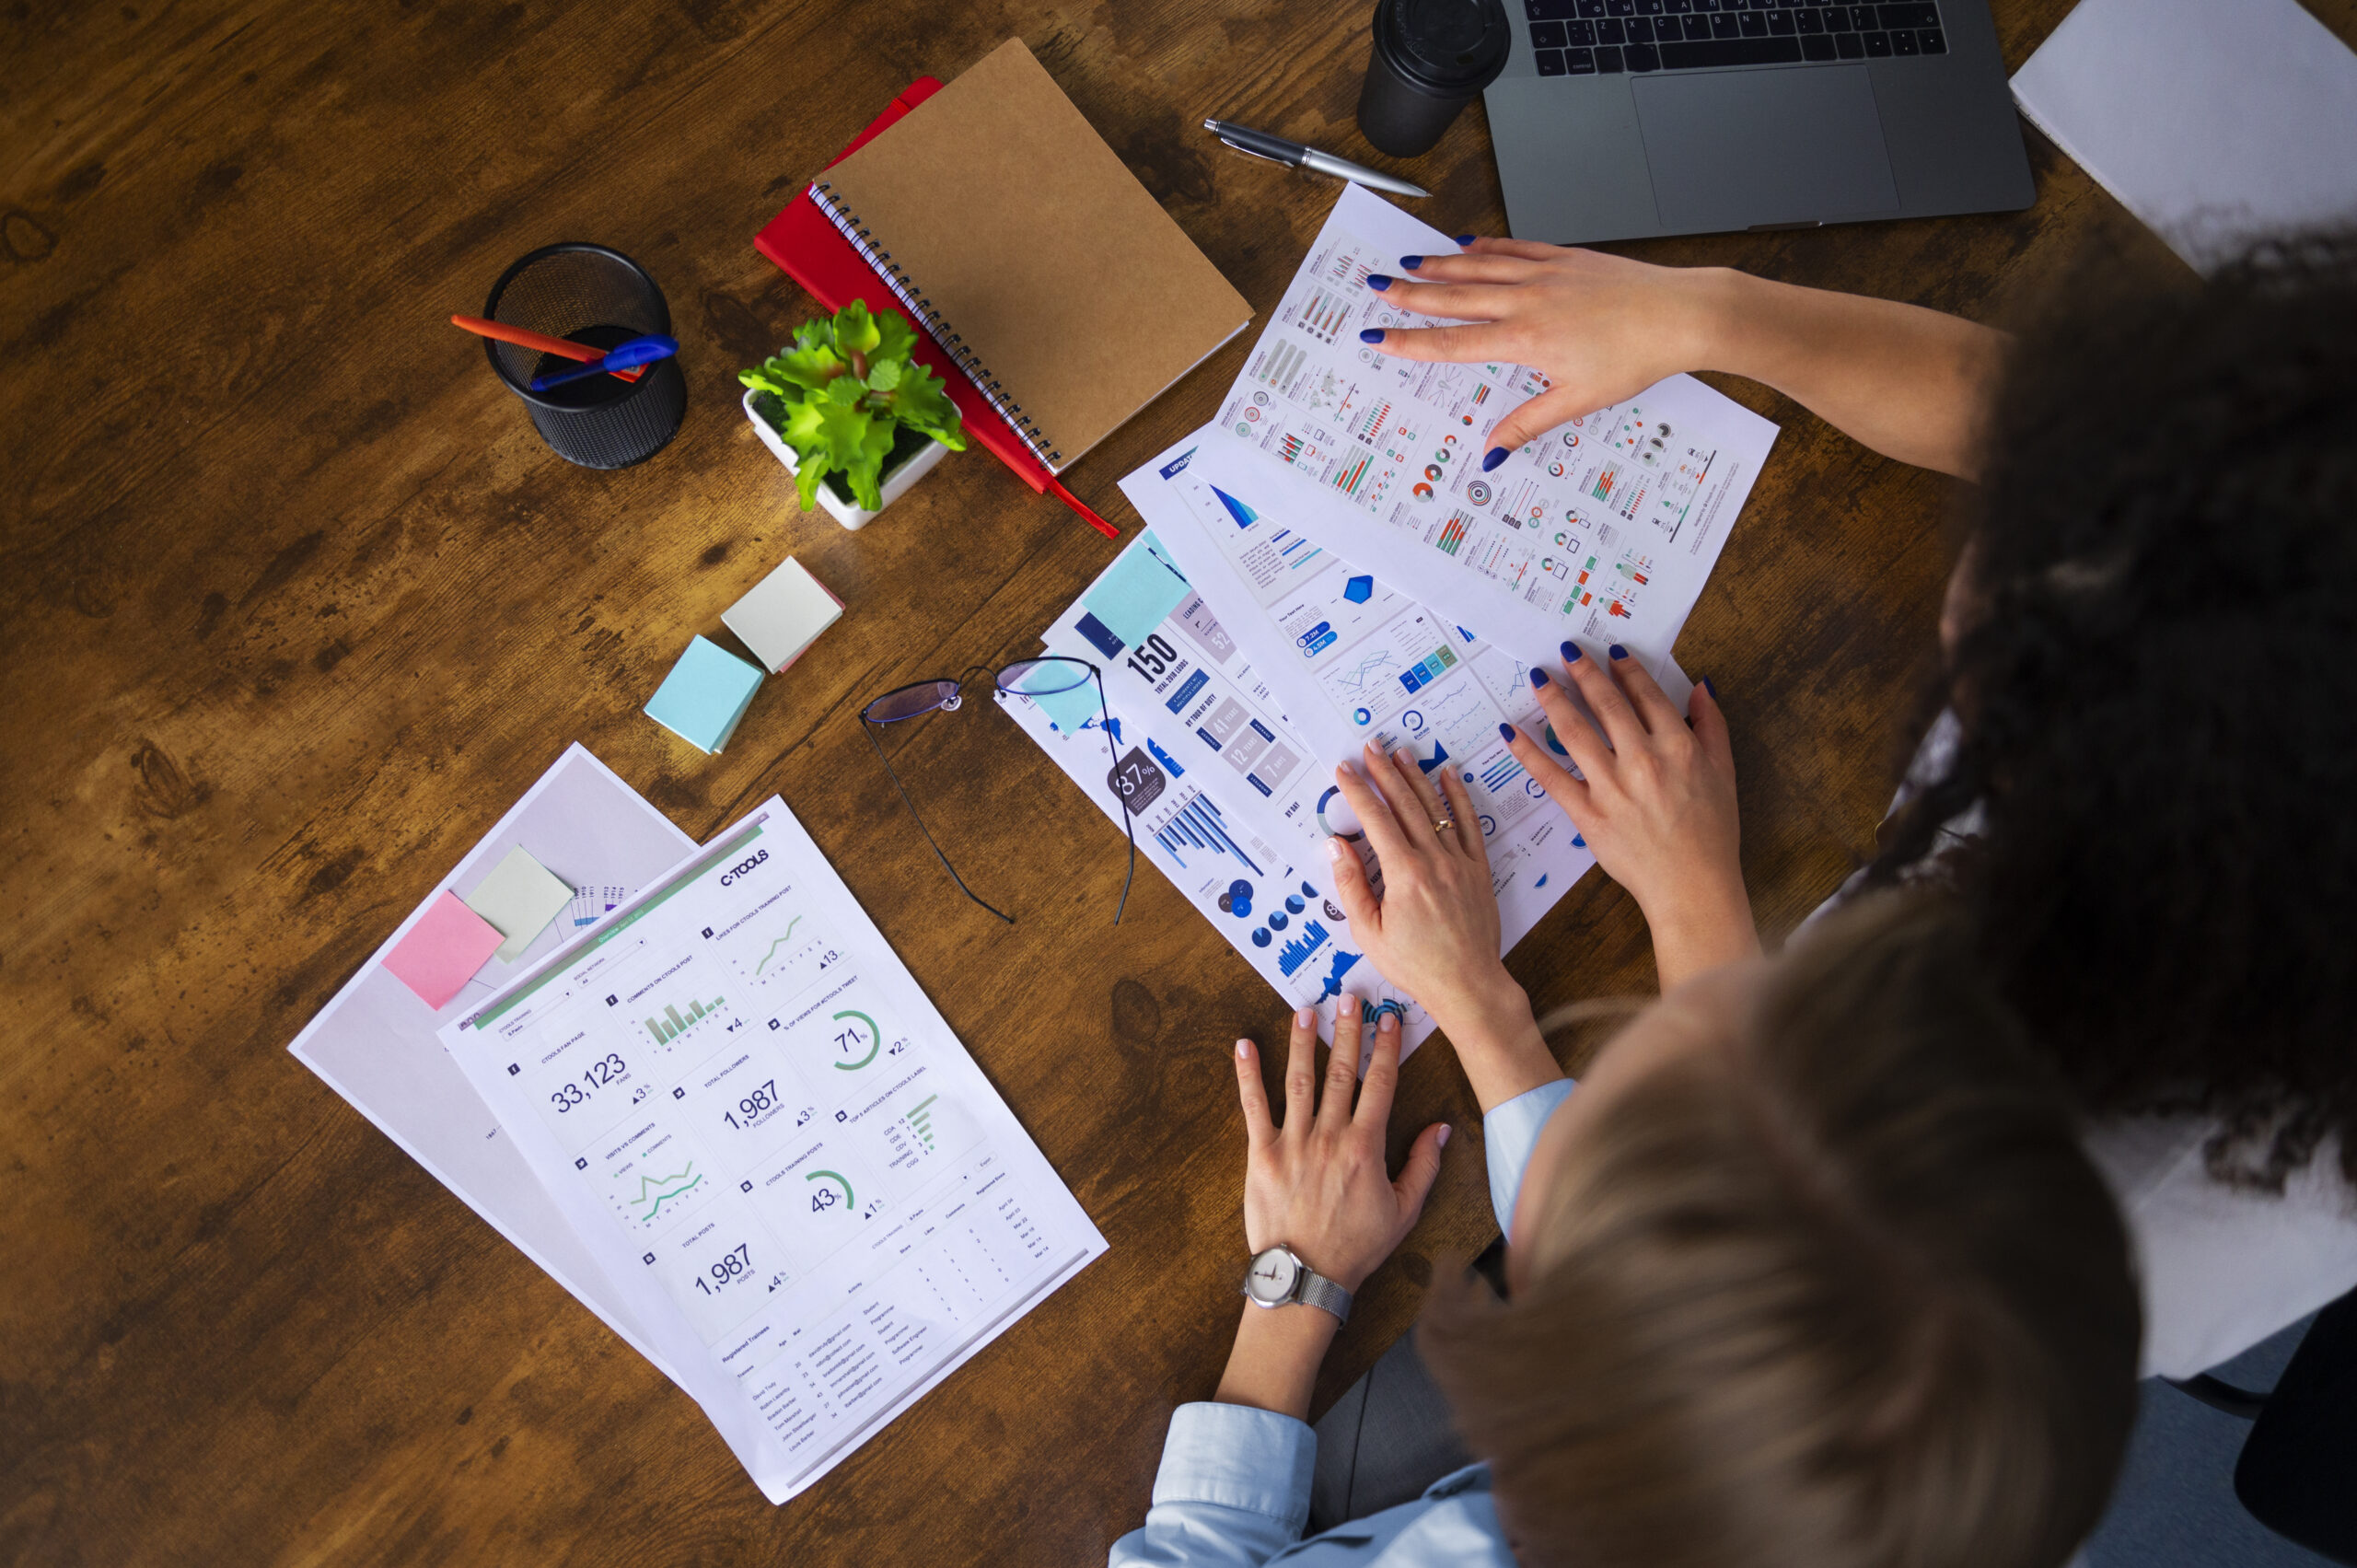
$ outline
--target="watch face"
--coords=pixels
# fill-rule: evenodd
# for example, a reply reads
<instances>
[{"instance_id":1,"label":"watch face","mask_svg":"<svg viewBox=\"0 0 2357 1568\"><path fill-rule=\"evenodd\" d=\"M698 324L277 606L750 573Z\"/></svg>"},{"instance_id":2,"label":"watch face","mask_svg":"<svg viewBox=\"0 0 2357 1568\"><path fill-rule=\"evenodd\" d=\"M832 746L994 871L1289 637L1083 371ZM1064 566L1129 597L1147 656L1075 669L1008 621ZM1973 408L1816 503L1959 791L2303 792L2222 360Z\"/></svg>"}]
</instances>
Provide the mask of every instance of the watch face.
<instances>
[{"instance_id":1,"label":"watch face","mask_svg":"<svg viewBox=\"0 0 2357 1568\"><path fill-rule=\"evenodd\" d=\"M1298 1277L1299 1266L1293 1255L1282 1249L1270 1249L1252 1259L1245 1286L1248 1298L1263 1305L1276 1305L1290 1300Z\"/></svg>"}]
</instances>

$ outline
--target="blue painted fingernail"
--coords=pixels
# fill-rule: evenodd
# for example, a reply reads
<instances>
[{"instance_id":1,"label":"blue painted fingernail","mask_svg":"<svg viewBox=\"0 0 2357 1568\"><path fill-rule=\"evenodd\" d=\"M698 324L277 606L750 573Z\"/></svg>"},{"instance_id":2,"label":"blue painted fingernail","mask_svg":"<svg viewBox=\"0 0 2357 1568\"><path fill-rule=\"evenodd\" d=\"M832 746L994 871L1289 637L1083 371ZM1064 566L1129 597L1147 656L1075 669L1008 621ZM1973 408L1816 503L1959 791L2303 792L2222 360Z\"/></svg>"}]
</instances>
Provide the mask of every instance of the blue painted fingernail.
<instances>
[{"instance_id":1,"label":"blue painted fingernail","mask_svg":"<svg viewBox=\"0 0 2357 1568\"><path fill-rule=\"evenodd\" d=\"M1568 666L1579 660L1582 656L1581 650L1574 642L1565 641L1561 645L1560 651L1563 663Z\"/></svg>"},{"instance_id":2,"label":"blue painted fingernail","mask_svg":"<svg viewBox=\"0 0 2357 1568\"><path fill-rule=\"evenodd\" d=\"M1380 344L1385 339L1385 331L1380 329L1364 329L1359 334L1362 342L1370 344Z\"/></svg>"},{"instance_id":3,"label":"blue painted fingernail","mask_svg":"<svg viewBox=\"0 0 2357 1568\"><path fill-rule=\"evenodd\" d=\"M1483 459L1481 466L1483 472L1492 471L1505 460L1509 454L1508 449L1502 447L1489 448Z\"/></svg>"},{"instance_id":4,"label":"blue painted fingernail","mask_svg":"<svg viewBox=\"0 0 2357 1568\"><path fill-rule=\"evenodd\" d=\"M1457 236L1455 242L1461 246L1468 245L1473 242L1477 237L1471 233Z\"/></svg>"},{"instance_id":5,"label":"blue painted fingernail","mask_svg":"<svg viewBox=\"0 0 2357 1568\"><path fill-rule=\"evenodd\" d=\"M1420 256L1405 256L1401 258L1401 264L1405 270L1416 270L1420 268L1424 257Z\"/></svg>"},{"instance_id":6,"label":"blue painted fingernail","mask_svg":"<svg viewBox=\"0 0 2357 1568\"><path fill-rule=\"evenodd\" d=\"M1516 737L1516 732L1512 725L1501 722L1499 728L1502 739L1510 742Z\"/></svg>"},{"instance_id":7,"label":"blue painted fingernail","mask_svg":"<svg viewBox=\"0 0 2357 1568\"><path fill-rule=\"evenodd\" d=\"M1714 685L1708 676L1703 676L1701 682L1707 692L1715 700L1717 696Z\"/></svg>"},{"instance_id":8,"label":"blue painted fingernail","mask_svg":"<svg viewBox=\"0 0 2357 1568\"><path fill-rule=\"evenodd\" d=\"M1544 668L1534 667L1529 671L1530 681L1534 688L1540 688L1550 684L1550 678Z\"/></svg>"},{"instance_id":9,"label":"blue painted fingernail","mask_svg":"<svg viewBox=\"0 0 2357 1568\"><path fill-rule=\"evenodd\" d=\"M1365 281L1369 287L1377 291L1387 290L1395 280L1389 275L1370 273Z\"/></svg>"},{"instance_id":10,"label":"blue painted fingernail","mask_svg":"<svg viewBox=\"0 0 2357 1568\"><path fill-rule=\"evenodd\" d=\"M1628 657L1627 650L1621 645L1614 644L1608 647L1608 653L1611 659L1618 661Z\"/></svg>"}]
</instances>

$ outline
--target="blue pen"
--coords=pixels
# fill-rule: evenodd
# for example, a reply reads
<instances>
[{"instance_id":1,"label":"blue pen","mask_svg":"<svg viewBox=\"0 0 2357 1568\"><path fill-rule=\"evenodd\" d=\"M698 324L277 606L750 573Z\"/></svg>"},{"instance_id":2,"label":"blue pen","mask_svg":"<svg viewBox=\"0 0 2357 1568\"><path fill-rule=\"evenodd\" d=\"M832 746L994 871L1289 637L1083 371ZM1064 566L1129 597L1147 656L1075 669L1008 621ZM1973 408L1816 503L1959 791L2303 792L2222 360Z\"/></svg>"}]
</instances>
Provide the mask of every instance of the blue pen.
<instances>
[{"instance_id":1,"label":"blue pen","mask_svg":"<svg viewBox=\"0 0 2357 1568\"><path fill-rule=\"evenodd\" d=\"M676 355L679 348L677 340L665 334L648 334L626 341L607 353L602 358L560 372L535 377L529 384L532 391L545 391L587 377L629 369Z\"/></svg>"}]
</instances>

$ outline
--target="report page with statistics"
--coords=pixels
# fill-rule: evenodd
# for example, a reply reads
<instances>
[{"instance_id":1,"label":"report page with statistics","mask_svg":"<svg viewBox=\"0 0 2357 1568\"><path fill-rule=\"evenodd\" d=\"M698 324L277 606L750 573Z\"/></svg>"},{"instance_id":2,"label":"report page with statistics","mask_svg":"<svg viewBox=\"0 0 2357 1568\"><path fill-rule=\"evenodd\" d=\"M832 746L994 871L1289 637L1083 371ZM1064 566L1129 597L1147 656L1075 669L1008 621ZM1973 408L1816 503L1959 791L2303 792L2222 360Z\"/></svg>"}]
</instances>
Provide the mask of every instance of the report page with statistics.
<instances>
[{"instance_id":1,"label":"report page with statistics","mask_svg":"<svg viewBox=\"0 0 2357 1568\"><path fill-rule=\"evenodd\" d=\"M515 985L442 1031L442 1039L748 1471L773 1503L805 1489L1105 1249L1102 1237L781 799L775 797Z\"/></svg>"}]
</instances>

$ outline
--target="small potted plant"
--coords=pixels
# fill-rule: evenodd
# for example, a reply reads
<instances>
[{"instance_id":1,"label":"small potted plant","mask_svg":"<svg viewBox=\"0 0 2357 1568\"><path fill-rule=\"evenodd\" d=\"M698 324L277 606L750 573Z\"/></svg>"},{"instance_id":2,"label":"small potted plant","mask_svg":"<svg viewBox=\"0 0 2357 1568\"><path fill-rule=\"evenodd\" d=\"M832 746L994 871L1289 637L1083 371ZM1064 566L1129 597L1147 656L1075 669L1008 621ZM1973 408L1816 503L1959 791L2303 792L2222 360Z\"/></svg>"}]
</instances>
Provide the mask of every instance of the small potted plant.
<instances>
[{"instance_id":1,"label":"small potted plant","mask_svg":"<svg viewBox=\"0 0 2357 1568\"><path fill-rule=\"evenodd\" d=\"M740 371L746 412L764 443L795 476L804 508L818 501L847 528L859 529L935 466L946 451L965 448L960 418L941 377L912 360L916 333L905 318L893 310L871 315L863 301L853 300L833 317L805 322L791 345L756 368Z\"/></svg>"}]
</instances>

